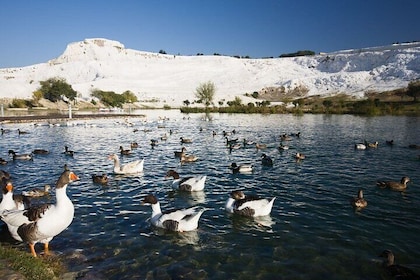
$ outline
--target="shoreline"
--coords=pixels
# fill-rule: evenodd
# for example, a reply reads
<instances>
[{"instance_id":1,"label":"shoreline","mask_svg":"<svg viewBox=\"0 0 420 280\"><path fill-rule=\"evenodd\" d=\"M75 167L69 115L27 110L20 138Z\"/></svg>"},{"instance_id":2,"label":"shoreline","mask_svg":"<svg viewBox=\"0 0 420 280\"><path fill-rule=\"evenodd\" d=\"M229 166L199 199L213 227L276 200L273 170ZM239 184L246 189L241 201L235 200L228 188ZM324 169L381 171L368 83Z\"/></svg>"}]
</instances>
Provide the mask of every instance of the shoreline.
<instances>
[{"instance_id":1,"label":"shoreline","mask_svg":"<svg viewBox=\"0 0 420 280\"><path fill-rule=\"evenodd\" d=\"M0 117L0 124L13 123L25 123L37 121L60 122L64 122L74 120L84 120L97 119L104 118L102 119L113 118L139 117L145 117L145 114L133 114L121 113L113 114L115 113L110 114L105 113L85 114L73 114L70 119L67 115L57 114L41 115L33 115L11 116L6 116Z\"/></svg>"}]
</instances>

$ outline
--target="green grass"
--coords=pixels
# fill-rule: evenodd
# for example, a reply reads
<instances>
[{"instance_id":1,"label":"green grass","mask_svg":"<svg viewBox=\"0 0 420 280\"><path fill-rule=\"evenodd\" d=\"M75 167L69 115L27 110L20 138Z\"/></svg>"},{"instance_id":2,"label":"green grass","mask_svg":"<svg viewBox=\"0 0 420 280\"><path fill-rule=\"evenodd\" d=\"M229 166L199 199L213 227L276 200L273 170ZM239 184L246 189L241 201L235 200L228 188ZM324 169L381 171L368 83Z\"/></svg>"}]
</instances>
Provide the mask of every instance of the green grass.
<instances>
[{"instance_id":1,"label":"green grass","mask_svg":"<svg viewBox=\"0 0 420 280\"><path fill-rule=\"evenodd\" d=\"M59 258L54 256L40 257L35 258L28 252L24 252L18 249L12 247L1 245L0 248L0 258L3 262L0 263L0 270L5 268L5 264L7 264L7 268L12 270L22 275L29 280L43 279L47 280L52 279L59 279L59 275L61 275L64 271L64 267L62 263Z\"/></svg>"}]
</instances>

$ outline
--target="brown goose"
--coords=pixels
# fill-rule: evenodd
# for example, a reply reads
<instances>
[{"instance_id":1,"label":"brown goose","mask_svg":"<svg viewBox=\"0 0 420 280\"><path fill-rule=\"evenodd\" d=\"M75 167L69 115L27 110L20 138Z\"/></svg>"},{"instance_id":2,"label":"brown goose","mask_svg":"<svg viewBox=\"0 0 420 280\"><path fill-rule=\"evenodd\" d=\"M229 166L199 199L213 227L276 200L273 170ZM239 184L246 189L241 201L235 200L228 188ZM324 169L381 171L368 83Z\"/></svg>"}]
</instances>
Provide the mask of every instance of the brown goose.
<instances>
[{"instance_id":1,"label":"brown goose","mask_svg":"<svg viewBox=\"0 0 420 280\"><path fill-rule=\"evenodd\" d=\"M366 207L367 206L367 202L364 198L363 195L363 191L361 188L358 192L358 193L357 197L352 198L350 202L353 207L357 209L362 209Z\"/></svg>"},{"instance_id":2,"label":"brown goose","mask_svg":"<svg viewBox=\"0 0 420 280\"><path fill-rule=\"evenodd\" d=\"M393 190L402 191L403 191L407 188L407 184L410 180L411 179L405 176L403 176L400 182L390 181L377 181L377 186L381 187L382 188L389 188Z\"/></svg>"}]
</instances>

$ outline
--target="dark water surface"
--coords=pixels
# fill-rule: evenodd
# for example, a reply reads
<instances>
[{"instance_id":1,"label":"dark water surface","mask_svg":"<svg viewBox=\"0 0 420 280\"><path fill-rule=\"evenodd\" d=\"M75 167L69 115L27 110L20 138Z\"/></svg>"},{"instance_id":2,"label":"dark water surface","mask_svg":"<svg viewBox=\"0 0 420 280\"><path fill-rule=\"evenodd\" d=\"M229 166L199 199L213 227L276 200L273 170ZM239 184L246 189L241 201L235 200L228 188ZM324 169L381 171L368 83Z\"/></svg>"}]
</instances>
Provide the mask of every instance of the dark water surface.
<instances>
[{"instance_id":1,"label":"dark water surface","mask_svg":"<svg viewBox=\"0 0 420 280\"><path fill-rule=\"evenodd\" d=\"M65 257L71 271L79 271L80 279L329 279L381 279L383 274L378 256L383 249L392 249L398 262L420 272L420 150L408 149L409 144L420 144L420 117L373 117L310 115L211 115L211 121L199 113L185 117L176 111L141 111L148 119L132 118L133 126L128 126L123 119L93 120L74 126L35 126L31 124L5 124L1 126L12 131L0 137L0 157L8 158L7 152L10 148L22 154L40 148L51 150L49 155L36 155L32 162L16 161L0 167L12 174L16 193L46 184L54 184L66 163L81 179L68 186L68 193L75 205L75 217L70 227L50 242L51 250ZM208 209L201 218L198 230L186 233L170 233L151 227L149 223L152 208L140 204L142 199L147 193L154 193L159 198L163 210L201 204ZM225 213L224 204L230 191L237 189L265 197L277 197L270 216L253 220ZM144 172L140 175L118 176L112 174L113 164L106 157L111 153L119 153L119 145L128 148L133 140L140 144L130 157L122 157L122 163L145 158ZM182 175L207 175L205 191L193 194L179 193L171 189L171 181L164 178L166 171L173 167ZM261 151L251 147L230 151L221 132L234 130L238 132L230 138L248 139L267 144L268 148ZM375 183L377 179L400 180L403 175L412 178L405 193L378 188ZM181 150L180 136L194 139L192 144L185 144L187 152L199 156L198 162L181 165L173 152ZM227 167L233 162L254 164L254 173L246 175L233 175ZM359 188L363 189L368 205L366 209L354 212L348 200L357 194ZM291 148L285 151L278 151L280 134L300 132L301 136L285 143ZM378 149L355 150L353 145L364 140L380 142ZM108 186L94 185L90 175L105 173L111 178ZM261 167L260 157L263 152L269 155L275 160L273 168ZM62 154L65 145L76 152L73 159ZM298 151L306 154L306 159L296 163L293 155ZM150 145L150 139L158 139L160 143L153 150ZM31 132L26 135L18 135L17 128ZM394 139L395 146L387 146L384 141ZM25 244L15 244L23 250L29 250ZM169 138L165 141L159 140L166 133ZM170 118L162 123L158 116ZM37 245L37 251L42 253L42 245ZM175 133L169 135L169 128Z\"/></svg>"}]
</instances>

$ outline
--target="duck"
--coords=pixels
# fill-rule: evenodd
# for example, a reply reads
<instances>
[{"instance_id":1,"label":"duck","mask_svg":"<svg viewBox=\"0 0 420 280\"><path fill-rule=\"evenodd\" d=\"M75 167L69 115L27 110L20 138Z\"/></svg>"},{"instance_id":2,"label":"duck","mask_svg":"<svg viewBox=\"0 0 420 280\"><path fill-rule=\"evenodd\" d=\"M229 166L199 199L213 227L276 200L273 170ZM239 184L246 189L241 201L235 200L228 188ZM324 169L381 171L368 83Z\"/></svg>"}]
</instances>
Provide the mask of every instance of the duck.
<instances>
[{"instance_id":1,"label":"duck","mask_svg":"<svg viewBox=\"0 0 420 280\"><path fill-rule=\"evenodd\" d=\"M405 176L403 176L400 182L390 181L377 181L377 186L381 187L382 188L389 188L393 190L402 191L404 191L407 187L407 183L410 182L410 178Z\"/></svg>"},{"instance_id":2,"label":"duck","mask_svg":"<svg viewBox=\"0 0 420 280\"><path fill-rule=\"evenodd\" d=\"M22 195L26 197L39 197L46 196L50 194L51 186L47 184L45 184L43 189L34 189L26 191L22 191Z\"/></svg>"},{"instance_id":3,"label":"duck","mask_svg":"<svg viewBox=\"0 0 420 280\"><path fill-rule=\"evenodd\" d=\"M181 143L192 143L192 139L188 138L180 137Z\"/></svg>"},{"instance_id":4,"label":"duck","mask_svg":"<svg viewBox=\"0 0 420 280\"><path fill-rule=\"evenodd\" d=\"M256 144L255 142L251 140L247 140L245 137L243 140L243 145L244 147L248 146L252 146Z\"/></svg>"},{"instance_id":5,"label":"duck","mask_svg":"<svg viewBox=\"0 0 420 280\"><path fill-rule=\"evenodd\" d=\"M201 191L203 190L205 185L206 175L202 176L192 176L181 178L180 178L179 174L175 170L171 169L167 171L165 178L168 178L173 177L174 180L172 184L173 187L178 189L181 191L193 192L197 191Z\"/></svg>"},{"instance_id":6,"label":"duck","mask_svg":"<svg viewBox=\"0 0 420 280\"><path fill-rule=\"evenodd\" d=\"M269 156L264 153L264 154L261 155L261 162L263 166L273 166L273 161L270 156Z\"/></svg>"},{"instance_id":7,"label":"duck","mask_svg":"<svg viewBox=\"0 0 420 280\"><path fill-rule=\"evenodd\" d=\"M8 161L0 157L0 165L5 165L9 162Z\"/></svg>"},{"instance_id":8,"label":"duck","mask_svg":"<svg viewBox=\"0 0 420 280\"><path fill-rule=\"evenodd\" d=\"M260 143L256 143L255 146L257 150L262 149L266 149L267 147L267 145L265 144Z\"/></svg>"},{"instance_id":9,"label":"duck","mask_svg":"<svg viewBox=\"0 0 420 280\"><path fill-rule=\"evenodd\" d=\"M289 146L285 145L282 144L284 143L280 143L279 147L278 147L280 151L287 150L289 149Z\"/></svg>"},{"instance_id":10,"label":"duck","mask_svg":"<svg viewBox=\"0 0 420 280\"><path fill-rule=\"evenodd\" d=\"M127 149L124 149L121 145L119 149L120 149L120 154L123 155L129 155L131 154L131 150Z\"/></svg>"},{"instance_id":11,"label":"duck","mask_svg":"<svg viewBox=\"0 0 420 280\"><path fill-rule=\"evenodd\" d=\"M285 133L281 135L280 136L280 140L283 141L290 141L293 139Z\"/></svg>"},{"instance_id":12,"label":"duck","mask_svg":"<svg viewBox=\"0 0 420 280\"><path fill-rule=\"evenodd\" d=\"M3 181L3 177L5 179L9 179L11 178L10 173L6 172L8 171L0 170L0 183L2 179Z\"/></svg>"},{"instance_id":13,"label":"duck","mask_svg":"<svg viewBox=\"0 0 420 280\"><path fill-rule=\"evenodd\" d=\"M230 146L236 144L238 142L238 138L233 139L229 139L226 135L225 140L226 138L226 146Z\"/></svg>"},{"instance_id":14,"label":"duck","mask_svg":"<svg viewBox=\"0 0 420 280\"><path fill-rule=\"evenodd\" d=\"M96 183L104 185L108 184L109 179L108 178L107 174L103 173L102 175L92 175L92 179L94 183Z\"/></svg>"},{"instance_id":15,"label":"duck","mask_svg":"<svg viewBox=\"0 0 420 280\"><path fill-rule=\"evenodd\" d=\"M65 146L65 151L63 152L66 156L70 156L73 157L75 152L71 150L69 150L68 146Z\"/></svg>"},{"instance_id":16,"label":"duck","mask_svg":"<svg viewBox=\"0 0 420 280\"><path fill-rule=\"evenodd\" d=\"M6 223L11 234L14 239L28 243L32 256L37 257L35 246L38 243L44 243L44 254L49 255L49 243L52 239L63 231L72 223L74 216L74 205L66 193L68 184L80 179L78 176L67 168L65 168L56 183L55 188L56 200L55 204L43 204L30 207L24 210L19 210L3 211L0 215L1 219Z\"/></svg>"},{"instance_id":17,"label":"duck","mask_svg":"<svg viewBox=\"0 0 420 280\"><path fill-rule=\"evenodd\" d=\"M233 173L251 173L253 169L253 165L251 164L244 164L238 165L236 164L238 163L234 162L230 165L229 169L231 169Z\"/></svg>"},{"instance_id":18,"label":"duck","mask_svg":"<svg viewBox=\"0 0 420 280\"><path fill-rule=\"evenodd\" d=\"M14 187L13 187L11 180L4 177L1 179L2 199L0 203L0 212L2 212L6 210L21 210L25 209L25 207L26 203L24 201L21 196L13 194Z\"/></svg>"},{"instance_id":19,"label":"duck","mask_svg":"<svg viewBox=\"0 0 420 280\"><path fill-rule=\"evenodd\" d=\"M118 155L114 154L110 154L108 158L109 160L113 160L114 162L114 168L113 170L115 174L121 174L119 175L130 174L134 174L139 173L143 171L144 163L144 159L131 162L128 163L124 165L120 165L120 161Z\"/></svg>"},{"instance_id":20,"label":"duck","mask_svg":"<svg viewBox=\"0 0 420 280\"><path fill-rule=\"evenodd\" d=\"M12 155L13 160L33 160L33 155L32 153L28 154L17 154L14 150L10 150L8 151L9 155Z\"/></svg>"},{"instance_id":21,"label":"duck","mask_svg":"<svg viewBox=\"0 0 420 280\"><path fill-rule=\"evenodd\" d=\"M174 151L174 156L180 158L184 155L186 154L184 153L188 150L184 147L182 147L181 151Z\"/></svg>"},{"instance_id":22,"label":"duck","mask_svg":"<svg viewBox=\"0 0 420 280\"><path fill-rule=\"evenodd\" d=\"M391 140L386 140L386 144L390 146L393 146L394 144L394 140L393 139Z\"/></svg>"},{"instance_id":23,"label":"duck","mask_svg":"<svg viewBox=\"0 0 420 280\"><path fill-rule=\"evenodd\" d=\"M49 154L49 151L44 149L34 149L32 152L32 154Z\"/></svg>"},{"instance_id":24,"label":"duck","mask_svg":"<svg viewBox=\"0 0 420 280\"><path fill-rule=\"evenodd\" d=\"M295 159L298 160L302 160L306 158L307 157L303 154L299 152L298 151L295 155Z\"/></svg>"},{"instance_id":25,"label":"duck","mask_svg":"<svg viewBox=\"0 0 420 280\"><path fill-rule=\"evenodd\" d=\"M355 147L356 150L365 150L367 148L365 144L363 143L356 143L354 147Z\"/></svg>"},{"instance_id":26,"label":"duck","mask_svg":"<svg viewBox=\"0 0 420 280\"><path fill-rule=\"evenodd\" d=\"M357 209L362 209L366 207L367 205L367 201L364 199L363 194L363 190L361 189L359 189L357 197L352 198L350 202L353 207Z\"/></svg>"},{"instance_id":27,"label":"duck","mask_svg":"<svg viewBox=\"0 0 420 280\"><path fill-rule=\"evenodd\" d=\"M198 157L194 155L189 155L185 154L181 156L180 159L181 163L194 162L198 160Z\"/></svg>"},{"instance_id":28,"label":"duck","mask_svg":"<svg viewBox=\"0 0 420 280\"><path fill-rule=\"evenodd\" d=\"M394 255L391 250L385 250L378 256L387 259L383 261L383 266L388 274L394 278L395 279L420 279L420 275L417 274L412 270L404 266L400 265L394 263L395 258Z\"/></svg>"},{"instance_id":29,"label":"duck","mask_svg":"<svg viewBox=\"0 0 420 280\"><path fill-rule=\"evenodd\" d=\"M414 144L410 144L407 146L411 149L420 149L420 145Z\"/></svg>"},{"instance_id":30,"label":"duck","mask_svg":"<svg viewBox=\"0 0 420 280\"><path fill-rule=\"evenodd\" d=\"M158 145L158 140L154 139L151 139L150 144L152 148L153 148Z\"/></svg>"},{"instance_id":31,"label":"duck","mask_svg":"<svg viewBox=\"0 0 420 280\"><path fill-rule=\"evenodd\" d=\"M235 143L237 144L232 144L228 146L230 152L232 152L232 150L236 150L241 148L243 146L239 143Z\"/></svg>"},{"instance_id":32,"label":"duck","mask_svg":"<svg viewBox=\"0 0 420 280\"><path fill-rule=\"evenodd\" d=\"M229 197L226 202L225 209L227 212L249 217L266 216L270 214L273 206L273 204L276 198L274 197L270 199L260 198L256 196L246 196L243 191L236 190L231 192Z\"/></svg>"},{"instance_id":33,"label":"duck","mask_svg":"<svg viewBox=\"0 0 420 280\"><path fill-rule=\"evenodd\" d=\"M140 147L138 146L140 145L136 142L131 142L130 145L131 149L136 148Z\"/></svg>"},{"instance_id":34,"label":"duck","mask_svg":"<svg viewBox=\"0 0 420 280\"><path fill-rule=\"evenodd\" d=\"M184 232L196 230L198 227L198 223L200 218L206 209L199 206L181 209L177 209L170 211L166 211L162 214L160 203L154 195L150 194L143 199L143 204L152 206L151 224L156 227L165 229L170 231L179 232Z\"/></svg>"},{"instance_id":35,"label":"duck","mask_svg":"<svg viewBox=\"0 0 420 280\"><path fill-rule=\"evenodd\" d=\"M20 130L19 128L18 130L18 134L20 135L25 134L29 134L29 132Z\"/></svg>"},{"instance_id":36,"label":"duck","mask_svg":"<svg viewBox=\"0 0 420 280\"><path fill-rule=\"evenodd\" d=\"M378 148L379 143L377 142L379 141L372 142L374 143L369 143L365 141L365 146L369 147L370 148Z\"/></svg>"},{"instance_id":37,"label":"duck","mask_svg":"<svg viewBox=\"0 0 420 280\"><path fill-rule=\"evenodd\" d=\"M2 128L1 129L0 128L1 132L2 135L9 132L9 130Z\"/></svg>"}]
</instances>

